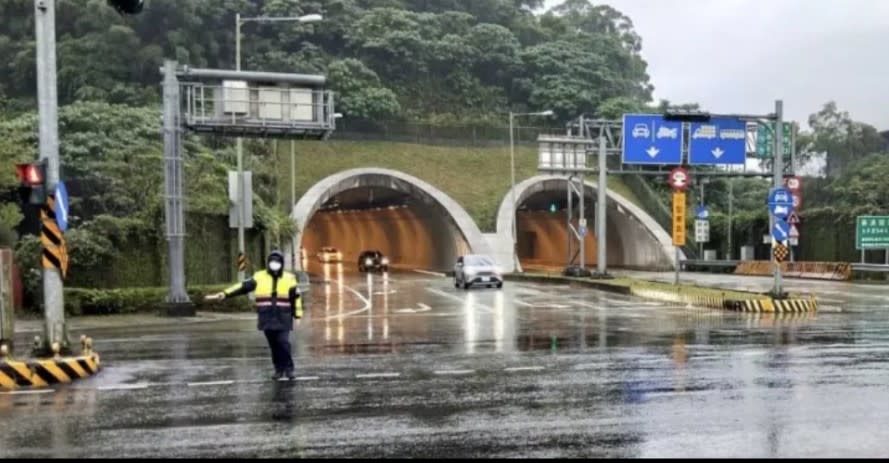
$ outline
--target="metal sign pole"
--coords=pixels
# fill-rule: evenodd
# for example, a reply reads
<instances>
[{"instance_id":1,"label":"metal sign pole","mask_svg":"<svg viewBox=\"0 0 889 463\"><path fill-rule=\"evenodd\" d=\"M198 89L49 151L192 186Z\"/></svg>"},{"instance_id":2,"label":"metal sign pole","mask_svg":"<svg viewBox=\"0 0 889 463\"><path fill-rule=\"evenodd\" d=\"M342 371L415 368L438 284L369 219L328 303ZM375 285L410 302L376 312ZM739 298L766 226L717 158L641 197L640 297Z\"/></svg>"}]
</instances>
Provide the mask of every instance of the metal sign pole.
<instances>
[{"instance_id":1,"label":"metal sign pole","mask_svg":"<svg viewBox=\"0 0 889 463\"><path fill-rule=\"evenodd\" d=\"M606 141L600 130L599 143L598 162L599 166L598 187L598 195L596 220L597 234L597 271L600 277L607 274L606 219L607 184Z\"/></svg>"},{"instance_id":2,"label":"metal sign pole","mask_svg":"<svg viewBox=\"0 0 889 463\"><path fill-rule=\"evenodd\" d=\"M776 122L775 137L775 150L773 154L774 180L774 188L780 188L783 184L783 100L776 100L775 105ZM773 255L774 269L774 294L779 297L782 295L782 277L780 263ZM776 220L774 215L770 214L770 229L774 227Z\"/></svg>"}]
</instances>

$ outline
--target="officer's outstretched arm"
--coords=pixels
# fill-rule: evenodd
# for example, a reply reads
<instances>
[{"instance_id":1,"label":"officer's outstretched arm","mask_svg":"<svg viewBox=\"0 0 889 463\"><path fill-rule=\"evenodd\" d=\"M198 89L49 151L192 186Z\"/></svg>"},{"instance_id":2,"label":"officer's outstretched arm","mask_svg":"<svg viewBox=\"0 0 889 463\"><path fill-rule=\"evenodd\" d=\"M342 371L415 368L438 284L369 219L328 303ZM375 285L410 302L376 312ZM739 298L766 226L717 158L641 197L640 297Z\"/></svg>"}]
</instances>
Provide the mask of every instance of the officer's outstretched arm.
<instances>
[{"instance_id":1,"label":"officer's outstretched arm","mask_svg":"<svg viewBox=\"0 0 889 463\"><path fill-rule=\"evenodd\" d=\"M222 292L207 297L207 299L216 300L222 300L226 298L233 297L254 291L256 287L255 279L251 278L241 283L236 284L226 289Z\"/></svg>"}]
</instances>

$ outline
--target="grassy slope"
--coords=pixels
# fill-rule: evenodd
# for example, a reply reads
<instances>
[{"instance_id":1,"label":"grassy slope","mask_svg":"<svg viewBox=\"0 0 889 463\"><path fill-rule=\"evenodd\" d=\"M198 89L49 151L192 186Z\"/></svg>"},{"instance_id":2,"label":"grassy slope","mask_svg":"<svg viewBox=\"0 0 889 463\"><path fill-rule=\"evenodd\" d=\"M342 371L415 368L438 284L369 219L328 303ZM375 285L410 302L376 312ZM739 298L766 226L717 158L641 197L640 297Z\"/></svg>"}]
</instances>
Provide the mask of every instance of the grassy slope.
<instances>
[{"instance_id":1,"label":"grassy slope","mask_svg":"<svg viewBox=\"0 0 889 463\"><path fill-rule=\"evenodd\" d=\"M508 147L449 147L374 141L361 142L339 141L318 142L312 141L297 141L296 146L296 192L298 198L315 183L327 176L346 169L362 167L376 167L393 169L415 176L433 185L448 194L464 207L486 233L494 231L497 209L504 196L508 193L510 184L510 160ZM536 146L517 146L516 151L516 171L517 181L536 175L537 151ZM290 192L289 142L279 142L279 191L282 198L289 198ZM619 178L608 178L609 188L624 196L638 206L639 201Z\"/></svg>"}]
</instances>

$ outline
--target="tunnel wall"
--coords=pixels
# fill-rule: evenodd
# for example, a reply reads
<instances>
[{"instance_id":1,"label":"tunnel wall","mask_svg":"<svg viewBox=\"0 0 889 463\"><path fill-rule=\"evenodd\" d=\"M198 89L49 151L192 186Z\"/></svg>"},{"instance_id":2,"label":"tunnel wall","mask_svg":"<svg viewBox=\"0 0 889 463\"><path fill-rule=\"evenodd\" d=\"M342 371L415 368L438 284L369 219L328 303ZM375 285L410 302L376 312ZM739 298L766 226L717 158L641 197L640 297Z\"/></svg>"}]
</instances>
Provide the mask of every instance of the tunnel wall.
<instances>
[{"instance_id":1,"label":"tunnel wall","mask_svg":"<svg viewBox=\"0 0 889 463\"><path fill-rule=\"evenodd\" d=\"M431 185L415 177L394 170L375 168L362 168L343 171L323 179L310 188L294 206L291 216L297 224L297 232L293 240L296 246L300 246L313 217L323 204L338 194L351 189L367 187L385 188L405 193L422 200L421 213L425 216L439 216L422 223L429 225L423 232L427 235L417 235L393 237L389 233L387 243L398 243L406 248L394 252L400 255L407 255L413 246L433 246L451 250L452 256L468 253L492 254L491 248L475 223L466 211L450 197ZM327 218L318 223L319 230L330 226L339 233L351 233L344 221ZM384 213L375 218L372 214L364 218L368 220L375 219L379 221L390 220L390 225L396 227L401 226L395 216L387 217ZM442 257L435 257L434 261L435 269L446 270L453 268L453 262L442 263ZM287 243L286 256L290 265L290 243ZM420 236L426 236L433 241L424 244ZM294 268L302 268L301 262L298 258ZM307 253L315 251L307 247ZM445 251L439 250L443 256Z\"/></svg>"},{"instance_id":2,"label":"tunnel wall","mask_svg":"<svg viewBox=\"0 0 889 463\"><path fill-rule=\"evenodd\" d=\"M421 211L411 207L404 208L398 207L359 211L327 212L318 212L313 215L304 231L302 245L307 251L310 262L314 260L314 253L323 246L335 246L342 252L345 268L357 268L359 254L365 250L379 250L390 259L391 267L436 270L446 270L452 268L457 255L469 248L465 240L445 216L437 212Z\"/></svg>"},{"instance_id":3,"label":"tunnel wall","mask_svg":"<svg viewBox=\"0 0 889 463\"><path fill-rule=\"evenodd\" d=\"M658 269L674 268L676 262L672 239L655 220L642 210L621 196L608 190L608 216L606 225L607 255L608 265L631 268ZM517 204L521 204L526 200L537 194L559 191L565 194L567 183L565 177L542 175L530 178L516 185L514 193ZM550 230L547 235L549 243L544 245L551 247L556 254L554 258L547 256L547 262L551 259L555 264L562 265L567 264L567 235L564 215L560 215L563 224L560 228L555 224L556 220L548 218L540 226L545 226ZM497 219L497 233L500 237L500 241L509 243L505 251L512 246L512 230L513 222L516 218L516 205L512 202L513 192L508 192L501 203ZM505 268L511 270L515 269L515 260L510 249L509 255L500 262ZM586 182L585 194L588 199L595 196L596 185L590 182ZM588 217L591 217L595 203L588 201ZM587 257L590 265L595 263L595 251L591 256L588 250ZM596 230L591 219L590 224L590 236ZM591 242L595 247L595 238L585 241L588 248ZM559 248L553 248L560 240L564 244ZM516 225L521 230L522 218Z\"/></svg>"}]
</instances>

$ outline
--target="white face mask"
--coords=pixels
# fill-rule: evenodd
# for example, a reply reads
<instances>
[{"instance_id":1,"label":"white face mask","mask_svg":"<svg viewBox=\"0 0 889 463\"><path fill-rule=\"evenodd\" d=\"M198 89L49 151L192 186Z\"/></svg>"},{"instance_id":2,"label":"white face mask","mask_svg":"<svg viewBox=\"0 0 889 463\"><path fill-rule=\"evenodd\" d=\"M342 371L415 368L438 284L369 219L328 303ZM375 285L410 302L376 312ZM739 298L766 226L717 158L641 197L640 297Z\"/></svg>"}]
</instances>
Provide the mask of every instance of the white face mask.
<instances>
[{"instance_id":1,"label":"white face mask","mask_svg":"<svg viewBox=\"0 0 889 463\"><path fill-rule=\"evenodd\" d=\"M281 270L282 266L281 262L273 261L268 264L269 268L272 272L276 272L280 270Z\"/></svg>"}]
</instances>

